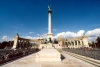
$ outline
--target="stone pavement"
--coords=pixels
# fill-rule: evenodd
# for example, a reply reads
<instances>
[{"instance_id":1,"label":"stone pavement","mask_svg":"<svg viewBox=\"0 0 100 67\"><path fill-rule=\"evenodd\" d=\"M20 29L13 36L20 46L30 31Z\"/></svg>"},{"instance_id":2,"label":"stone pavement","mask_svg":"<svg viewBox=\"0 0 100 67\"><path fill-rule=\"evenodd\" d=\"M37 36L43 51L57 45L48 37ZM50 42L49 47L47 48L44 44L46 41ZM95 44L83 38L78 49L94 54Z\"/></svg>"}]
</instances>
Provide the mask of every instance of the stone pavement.
<instances>
[{"instance_id":1,"label":"stone pavement","mask_svg":"<svg viewBox=\"0 0 100 67\"><path fill-rule=\"evenodd\" d=\"M41 62L37 61L39 62L35 61L35 54L30 55L19 59L12 62L10 62L6 64L1 66L2 67L97 67L86 62L76 58L64 53L61 54L64 56L62 60L62 61L55 62L53 61L54 62L46 61L48 62L44 61L46 62Z\"/></svg>"}]
</instances>

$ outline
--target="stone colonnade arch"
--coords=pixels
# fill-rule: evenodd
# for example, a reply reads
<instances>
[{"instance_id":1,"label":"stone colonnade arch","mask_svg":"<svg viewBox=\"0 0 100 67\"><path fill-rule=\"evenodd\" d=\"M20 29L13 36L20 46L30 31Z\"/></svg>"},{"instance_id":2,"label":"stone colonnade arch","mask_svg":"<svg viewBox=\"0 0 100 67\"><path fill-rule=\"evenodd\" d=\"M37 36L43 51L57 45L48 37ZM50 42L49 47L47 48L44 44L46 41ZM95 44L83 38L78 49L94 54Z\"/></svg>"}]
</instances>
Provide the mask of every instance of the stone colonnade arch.
<instances>
[{"instance_id":1,"label":"stone colonnade arch","mask_svg":"<svg viewBox=\"0 0 100 67\"><path fill-rule=\"evenodd\" d=\"M36 44L38 45L34 45L37 46L38 47L40 43L41 45L41 39L27 39L19 37L19 35L17 34L14 39L14 43L12 49L20 49L31 48L32 46L32 45Z\"/></svg>"},{"instance_id":2,"label":"stone colonnade arch","mask_svg":"<svg viewBox=\"0 0 100 67\"><path fill-rule=\"evenodd\" d=\"M58 43L63 47L76 48L85 47L89 47L88 42L88 38L84 33L81 37L73 38L65 39L61 36L58 37Z\"/></svg>"},{"instance_id":3,"label":"stone colonnade arch","mask_svg":"<svg viewBox=\"0 0 100 67\"><path fill-rule=\"evenodd\" d=\"M65 40L65 45L70 48L79 48L84 46L84 44L81 38L77 38L79 39L69 39Z\"/></svg>"}]
</instances>

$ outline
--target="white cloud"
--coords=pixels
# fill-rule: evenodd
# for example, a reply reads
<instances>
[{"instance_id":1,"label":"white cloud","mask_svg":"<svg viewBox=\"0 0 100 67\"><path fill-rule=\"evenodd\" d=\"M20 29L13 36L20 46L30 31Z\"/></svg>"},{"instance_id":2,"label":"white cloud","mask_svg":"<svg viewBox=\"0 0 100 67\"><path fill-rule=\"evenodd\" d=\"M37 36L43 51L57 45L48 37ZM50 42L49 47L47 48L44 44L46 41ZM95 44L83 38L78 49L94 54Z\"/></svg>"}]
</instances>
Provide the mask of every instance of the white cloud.
<instances>
[{"instance_id":1,"label":"white cloud","mask_svg":"<svg viewBox=\"0 0 100 67\"><path fill-rule=\"evenodd\" d=\"M29 34L34 34L34 32L29 32Z\"/></svg>"},{"instance_id":2,"label":"white cloud","mask_svg":"<svg viewBox=\"0 0 100 67\"><path fill-rule=\"evenodd\" d=\"M53 31L57 31L57 29L53 29Z\"/></svg>"},{"instance_id":3,"label":"white cloud","mask_svg":"<svg viewBox=\"0 0 100 67\"><path fill-rule=\"evenodd\" d=\"M3 35L2 40L6 40L10 37L7 36L4 36Z\"/></svg>"},{"instance_id":4,"label":"white cloud","mask_svg":"<svg viewBox=\"0 0 100 67\"><path fill-rule=\"evenodd\" d=\"M77 33L69 31L65 32L58 33L55 37L57 37L61 35L65 38L69 38L78 37L82 36L85 31L83 30L78 31Z\"/></svg>"},{"instance_id":5,"label":"white cloud","mask_svg":"<svg viewBox=\"0 0 100 67\"><path fill-rule=\"evenodd\" d=\"M47 33L44 33L41 35L39 35L45 38L47 37Z\"/></svg>"},{"instance_id":6,"label":"white cloud","mask_svg":"<svg viewBox=\"0 0 100 67\"><path fill-rule=\"evenodd\" d=\"M98 28L96 29L87 31L86 34L88 37L89 41L94 41L98 38L96 37L100 37L100 28Z\"/></svg>"},{"instance_id":7,"label":"white cloud","mask_svg":"<svg viewBox=\"0 0 100 67\"><path fill-rule=\"evenodd\" d=\"M90 37L96 37L100 36L100 28L96 29L87 31L86 35Z\"/></svg>"},{"instance_id":8,"label":"white cloud","mask_svg":"<svg viewBox=\"0 0 100 67\"><path fill-rule=\"evenodd\" d=\"M40 37L38 36L46 38L47 37L47 33L42 33L44 34L37 34L37 37Z\"/></svg>"},{"instance_id":9,"label":"white cloud","mask_svg":"<svg viewBox=\"0 0 100 67\"><path fill-rule=\"evenodd\" d=\"M85 34L85 31L83 30L81 30L77 32L77 36L82 36L84 32Z\"/></svg>"},{"instance_id":10,"label":"white cloud","mask_svg":"<svg viewBox=\"0 0 100 67\"><path fill-rule=\"evenodd\" d=\"M31 39L37 39L37 37L27 36L22 36L22 38Z\"/></svg>"},{"instance_id":11,"label":"white cloud","mask_svg":"<svg viewBox=\"0 0 100 67\"><path fill-rule=\"evenodd\" d=\"M83 34L84 33L88 36L88 40L91 41L95 41L97 37L100 37L100 28L96 28L98 29L90 30L85 33L85 30L80 30L77 32L72 32L70 31L58 33L58 34L54 36L57 37L61 35L65 38L71 38L75 37L73 38L77 37L81 37Z\"/></svg>"},{"instance_id":12,"label":"white cloud","mask_svg":"<svg viewBox=\"0 0 100 67\"><path fill-rule=\"evenodd\" d=\"M9 38L11 37L5 35L1 38L1 42L6 41L11 41L15 39L13 38Z\"/></svg>"},{"instance_id":13,"label":"white cloud","mask_svg":"<svg viewBox=\"0 0 100 67\"><path fill-rule=\"evenodd\" d=\"M100 28L96 28L98 29L90 30L85 33L85 30L80 30L77 32L72 32L70 31L58 33L58 34L53 37L56 38L61 35L65 38L71 38L75 37L73 38L77 37L81 37L83 34L84 33L88 36L88 40L91 41L95 41L97 37L100 37ZM37 37L27 36L22 36L23 38L32 39L37 39L39 35L40 36L41 36L45 38L47 37L47 33L42 33L44 34L37 34ZM15 39L8 36L4 35L1 39L1 41L9 41ZM28 32L32 34L33 33L35 32Z\"/></svg>"},{"instance_id":14,"label":"white cloud","mask_svg":"<svg viewBox=\"0 0 100 67\"><path fill-rule=\"evenodd\" d=\"M96 42L97 37L88 37L89 42L94 41Z\"/></svg>"}]
</instances>

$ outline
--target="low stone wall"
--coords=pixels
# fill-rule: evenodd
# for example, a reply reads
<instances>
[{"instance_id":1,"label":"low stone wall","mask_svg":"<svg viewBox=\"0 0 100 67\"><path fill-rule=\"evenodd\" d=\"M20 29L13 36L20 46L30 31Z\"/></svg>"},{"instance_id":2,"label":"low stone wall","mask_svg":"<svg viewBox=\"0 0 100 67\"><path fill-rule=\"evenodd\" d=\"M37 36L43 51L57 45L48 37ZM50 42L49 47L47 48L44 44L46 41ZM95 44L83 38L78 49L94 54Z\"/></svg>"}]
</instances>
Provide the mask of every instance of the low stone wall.
<instances>
[{"instance_id":1,"label":"low stone wall","mask_svg":"<svg viewBox=\"0 0 100 67\"><path fill-rule=\"evenodd\" d=\"M48 48L53 48L51 47L58 49L62 49L62 47L58 44L53 44L49 43L47 44L40 44L39 49Z\"/></svg>"},{"instance_id":2,"label":"low stone wall","mask_svg":"<svg viewBox=\"0 0 100 67\"><path fill-rule=\"evenodd\" d=\"M50 43L48 44L40 44L39 49L47 48L51 48L52 46L52 44Z\"/></svg>"}]
</instances>

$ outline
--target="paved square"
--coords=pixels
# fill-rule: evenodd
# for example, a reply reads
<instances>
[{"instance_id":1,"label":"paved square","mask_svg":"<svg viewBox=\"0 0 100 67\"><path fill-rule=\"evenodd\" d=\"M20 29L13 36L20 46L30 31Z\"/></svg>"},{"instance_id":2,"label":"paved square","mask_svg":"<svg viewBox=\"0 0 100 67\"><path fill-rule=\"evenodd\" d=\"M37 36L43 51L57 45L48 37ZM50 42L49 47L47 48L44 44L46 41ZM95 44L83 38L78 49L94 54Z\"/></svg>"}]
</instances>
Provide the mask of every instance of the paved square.
<instances>
[{"instance_id":1,"label":"paved square","mask_svg":"<svg viewBox=\"0 0 100 67\"><path fill-rule=\"evenodd\" d=\"M63 53L62 54L65 58L61 60L63 61L42 61L44 62L40 61L35 61L35 57L36 53L31 55L30 55L22 58L14 61L12 62L10 62L0 67L97 67L81 60L71 56L67 54Z\"/></svg>"}]
</instances>

